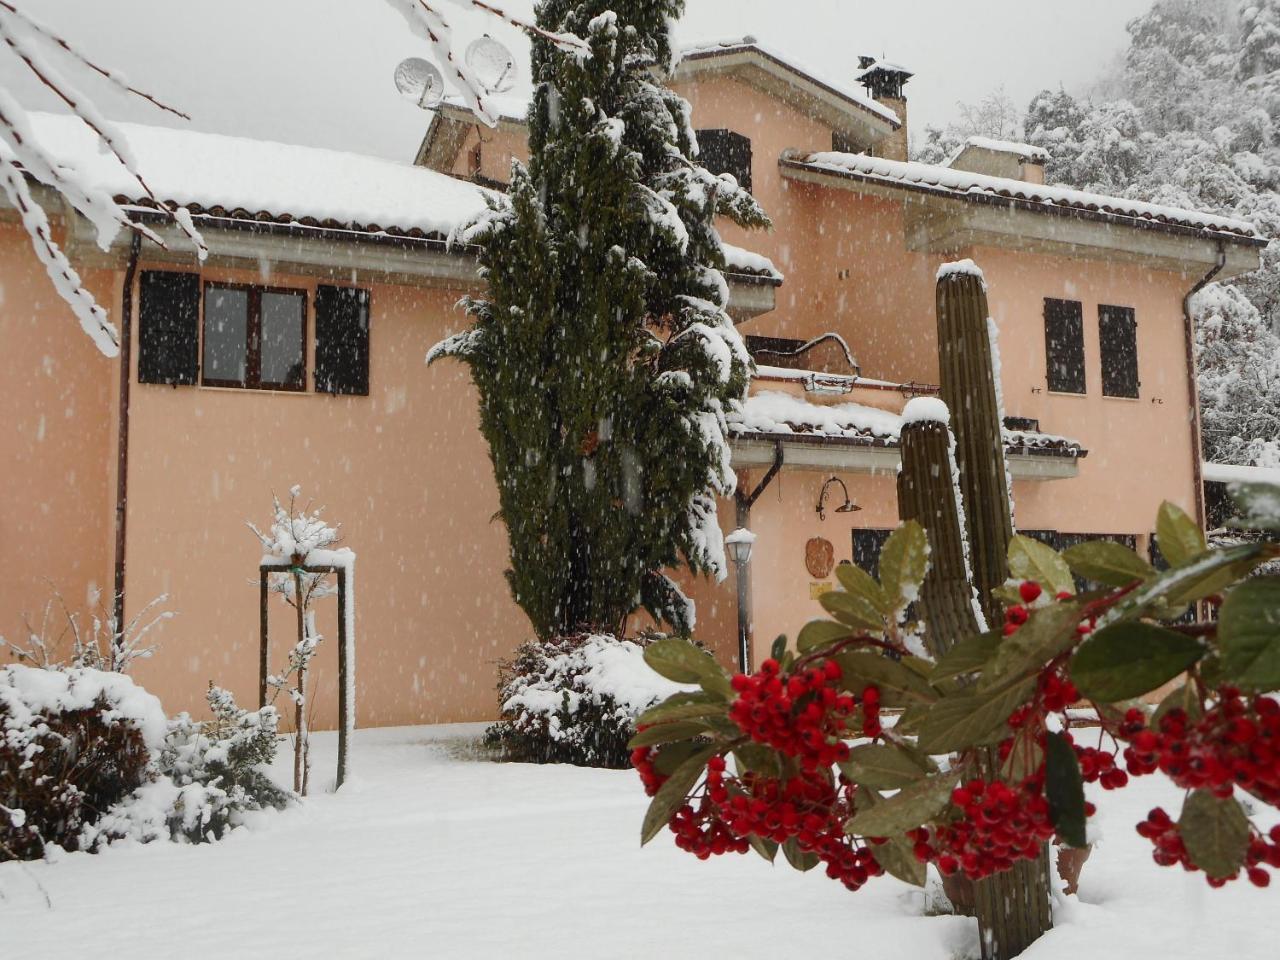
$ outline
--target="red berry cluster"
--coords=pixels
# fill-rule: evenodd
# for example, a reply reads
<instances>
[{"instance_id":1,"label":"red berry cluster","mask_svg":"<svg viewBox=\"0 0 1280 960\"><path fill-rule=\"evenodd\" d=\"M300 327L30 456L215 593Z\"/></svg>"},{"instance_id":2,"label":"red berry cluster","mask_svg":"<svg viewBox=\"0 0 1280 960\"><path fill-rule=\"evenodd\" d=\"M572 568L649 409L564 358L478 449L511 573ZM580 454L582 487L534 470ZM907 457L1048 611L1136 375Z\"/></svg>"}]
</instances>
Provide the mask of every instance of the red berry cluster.
<instances>
[{"instance_id":1,"label":"red berry cluster","mask_svg":"<svg viewBox=\"0 0 1280 960\"><path fill-rule=\"evenodd\" d=\"M640 747L633 750L631 754L631 764L639 774L647 796L653 797L668 778L657 771L654 762L657 753L656 748L646 747ZM637 727L638 733L647 727Z\"/></svg>"},{"instance_id":2,"label":"red berry cluster","mask_svg":"<svg viewBox=\"0 0 1280 960\"><path fill-rule=\"evenodd\" d=\"M828 769L834 764L849 759L849 746L840 739L849 735L848 724L858 705L858 698L840 692L841 668L835 660L828 660L805 670L784 677L777 660L764 660L759 672L751 675L741 674L732 677L731 685L738 696L730 707L729 716L750 738L798 760L806 771ZM870 694L872 707L865 725L879 731L878 710L879 694L869 687L862 698L865 705Z\"/></svg>"},{"instance_id":3,"label":"red berry cluster","mask_svg":"<svg viewBox=\"0 0 1280 960\"><path fill-rule=\"evenodd\" d=\"M1177 823L1161 808L1154 808L1137 827L1137 832L1154 844L1153 859L1159 866L1180 866L1191 872L1199 870L1189 858ZM1267 836L1256 835L1251 838L1246 855L1244 870L1249 881L1259 887L1267 887L1272 879L1266 868L1280 870L1280 826L1275 826ZM1224 877L1207 877L1208 883L1216 889L1239 876L1238 870L1234 874Z\"/></svg>"},{"instance_id":4,"label":"red berry cluster","mask_svg":"<svg viewBox=\"0 0 1280 960\"><path fill-rule=\"evenodd\" d=\"M677 811L668 826L675 835L676 846L703 859L728 853L746 853L750 848L745 834L732 832L721 818L721 813L712 783L721 783L726 765L724 757L714 756L707 763L707 790L696 807L686 804Z\"/></svg>"},{"instance_id":5,"label":"red berry cluster","mask_svg":"<svg viewBox=\"0 0 1280 960\"><path fill-rule=\"evenodd\" d=\"M980 879L1011 868L1018 860L1037 858L1043 844L1053 838L1055 831L1043 791L1042 771L1016 786L976 779L956 788L952 795L952 804L964 812L963 820L931 830L920 829L909 835L915 844L915 854L919 860L935 863L942 874L949 875L961 870L972 879Z\"/></svg>"},{"instance_id":6,"label":"red berry cluster","mask_svg":"<svg viewBox=\"0 0 1280 960\"><path fill-rule=\"evenodd\" d=\"M828 877L841 881L849 890L857 890L871 878L883 872L870 850L845 834L843 824L854 813L853 786L842 777L836 782L828 770L806 770L787 780L748 774L740 778L725 778L723 759L718 764L708 764L707 796L716 807L731 834L738 837L753 835L779 843L794 840L801 851L816 855L825 865Z\"/></svg>"},{"instance_id":7,"label":"red berry cluster","mask_svg":"<svg viewBox=\"0 0 1280 960\"><path fill-rule=\"evenodd\" d=\"M1105 790L1114 790L1126 787L1130 776L1116 765L1116 754L1096 748L1074 746L1075 752L1077 756L1083 780L1089 783L1098 782Z\"/></svg>"},{"instance_id":8,"label":"red berry cluster","mask_svg":"<svg viewBox=\"0 0 1280 960\"><path fill-rule=\"evenodd\" d=\"M1272 806L1280 806L1280 701L1266 695L1245 699L1233 687L1219 690L1217 703L1195 722L1181 709L1171 710L1161 718L1157 729L1150 729L1141 710L1129 710L1117 735L1128 742L1124 755L1129 773L1136 775L1148 774L1159 770L1184 789L1208 788L1221 797L1231 796L1237 785Z\"/></svg>"}]
</instances>

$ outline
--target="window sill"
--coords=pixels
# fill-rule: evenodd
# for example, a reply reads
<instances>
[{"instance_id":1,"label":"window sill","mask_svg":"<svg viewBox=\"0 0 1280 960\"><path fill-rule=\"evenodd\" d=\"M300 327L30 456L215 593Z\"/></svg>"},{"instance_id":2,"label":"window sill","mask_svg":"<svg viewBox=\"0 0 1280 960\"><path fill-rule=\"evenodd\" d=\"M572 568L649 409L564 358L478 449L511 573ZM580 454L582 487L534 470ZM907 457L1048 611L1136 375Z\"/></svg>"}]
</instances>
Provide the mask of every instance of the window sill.
<instances>
[{"instance_id":1,"label":"window sill","mask_svg":"<svg viewBox=\"0 0 1280 960\"><path fill-rule=\"evenodd\" d=\"M241 394L259 396L269 396L302 397L312 395L312 391L305 389L290 389L251 387L232 387L200 383L197 388L203 391L232 394Z\"/></svg>"},{"instance_id":2,"label":"window sill","mask_svg":"<svg viewBox=\"0 0 1280 960\"><path fill-rule=\"evenodd\" d=\"M1046 389L1046 395L1056 397L1074 398L1085 399L1090 395L1086 392L1077 392L1055 391Z\"/></svg>"},{"instance_id":3,"label":"window sill","mask_svg":"<svg viewBox=\"0 0 1280 960\"><path fill-rule=\"evenodd\" d=\"M1144 399L1140 396L1134 397L1114 396L1103 394L1103 400L1109 400L1122 401L1132 403L1139 403Z\"/></svg>"}]
</instances>

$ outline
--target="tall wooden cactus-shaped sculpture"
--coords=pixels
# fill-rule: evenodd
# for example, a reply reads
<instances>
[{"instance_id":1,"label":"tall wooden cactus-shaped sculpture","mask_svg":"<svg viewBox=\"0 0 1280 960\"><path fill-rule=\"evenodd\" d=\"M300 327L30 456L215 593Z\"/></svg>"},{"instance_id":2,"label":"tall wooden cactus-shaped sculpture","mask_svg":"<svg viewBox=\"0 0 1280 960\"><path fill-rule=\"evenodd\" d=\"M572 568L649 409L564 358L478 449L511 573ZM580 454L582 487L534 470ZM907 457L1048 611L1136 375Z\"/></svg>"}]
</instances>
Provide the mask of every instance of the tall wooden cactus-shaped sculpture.
<instances>
[{"instance_id":1,"label":"tall wooden cactus-shaped sculpture","mask_svg":"<svg viewBox=\"0 0 1280 960\"><path fill-rule=\"evenodd\" d=\"M1004 450L995 353L989 322L985 280L976 266L969 261L945 266L938 275L937 312L942 401L917 400L909 404L902 434L903 469L898 482L901 518L918 520L927 531L931 547L931 568L922 590L921 611L930 648L936 657L961 638L1003 621L1002 605L992 592L1008 578L1007 557L1013 530ZM979 921L984 959L1007 960L1018 955L1051 927L1047 850L1040 858L979 882L972 891L973 906ZM999 761L992 750L985 761L991 778L999 775ZM949 892L963 900L969 892L950 885Z\"/></svg>"}]
</instances>

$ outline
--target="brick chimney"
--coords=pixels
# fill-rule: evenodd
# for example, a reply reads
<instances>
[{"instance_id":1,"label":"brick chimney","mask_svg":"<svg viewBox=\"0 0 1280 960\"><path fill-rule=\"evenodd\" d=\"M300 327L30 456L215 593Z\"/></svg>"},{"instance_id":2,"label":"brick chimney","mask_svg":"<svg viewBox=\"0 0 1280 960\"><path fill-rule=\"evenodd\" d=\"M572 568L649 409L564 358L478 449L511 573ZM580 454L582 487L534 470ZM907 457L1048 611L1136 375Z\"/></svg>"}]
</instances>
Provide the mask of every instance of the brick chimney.
<instances>
[{"instance_id":1,"label":"brick chimney","mask_svg":"<svg viewBox=\"0 0 1280 960\"><path fill-rule=\"evenodd\" d=\"M871 151L872 155L891 160L904 161L908 160L908 112L904 86L914 74L900 66L874 57L860 56L859 61L859 71L856 78L866 89L870 97L896 114L902 124L899 128L874 145Z\"/></svg>"}]
</instances>

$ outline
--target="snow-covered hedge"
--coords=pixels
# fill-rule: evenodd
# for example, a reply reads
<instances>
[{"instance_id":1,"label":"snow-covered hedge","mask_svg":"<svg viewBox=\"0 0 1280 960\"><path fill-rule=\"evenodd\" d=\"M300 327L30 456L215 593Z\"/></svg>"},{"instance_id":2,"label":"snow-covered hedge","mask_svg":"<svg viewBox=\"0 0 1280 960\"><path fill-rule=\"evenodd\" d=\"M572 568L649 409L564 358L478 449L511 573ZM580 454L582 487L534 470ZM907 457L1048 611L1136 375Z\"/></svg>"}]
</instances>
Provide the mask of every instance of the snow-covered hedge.
<instances>
[{"instance_id":1,"label":"snow-covered hedge","mask_svg":"<svg viewBox=\"0 0 1280 960\"><path fill-rule=\"evenodd\" d=\"M276 750L276 712L270 707L251 712L240 709L226 692L212 686L208 697L214 719L197 723L184 713L169 721L158 699L124 674L80 667L39 668L14 664L0 669L0 860L39 858L50 844L69 850L96 850L113 841L170 839L198 842L216 839L243 820L246 812L285 805L293 796L273 783L265 772Z\"/></svg>"},{"instance_id":2,"label":"snow-covered hedge","mask_svg":"<svg viewBox=\"0 0 1280 960\"><path fill-rule=\"evenodd\" d=\"M621 769L629 764L627 743L634 731L635 720L645 709L683 689L653 672L643 660L643 649L650 641L643 638L624 640L604 634L585 634L523 644L500 671L501 721L489 729L489 742L500 745L509 759L542 763L564 763Z\"/></svg>"},{"instance_id":3,"label":"snow-covered hedge","mask_svg":"<svg viewBox=\"0 0 1280 960\"><path fill-rule=\"evenodd\" d=\"M79 850L81 829L147 781L151 755L163 746L168 723L159 701L124 675L85 668L48 670L14 664L0 669L0 860L39 858L46 843Z\"/></svg>"}]
</instances>

